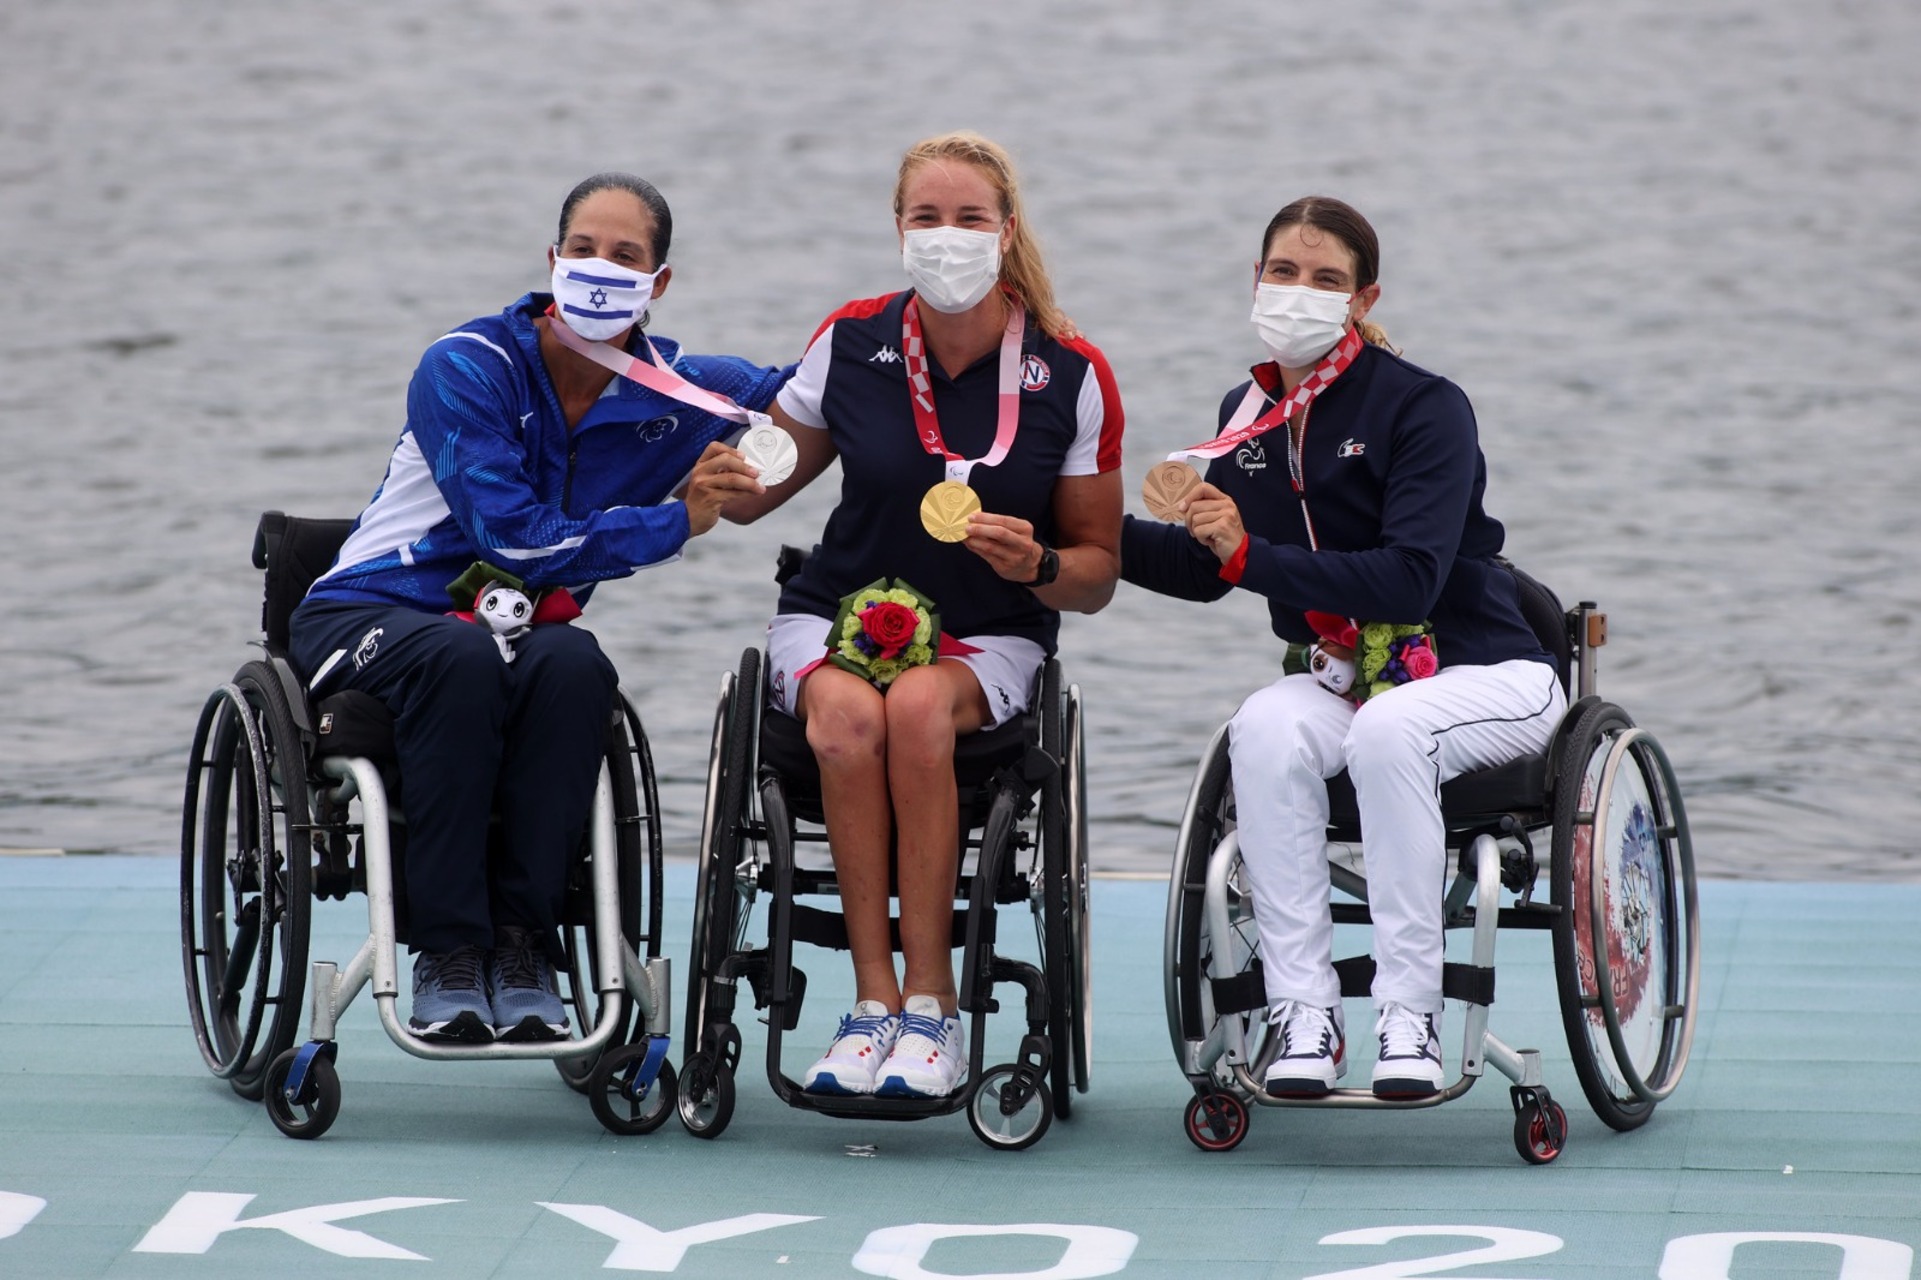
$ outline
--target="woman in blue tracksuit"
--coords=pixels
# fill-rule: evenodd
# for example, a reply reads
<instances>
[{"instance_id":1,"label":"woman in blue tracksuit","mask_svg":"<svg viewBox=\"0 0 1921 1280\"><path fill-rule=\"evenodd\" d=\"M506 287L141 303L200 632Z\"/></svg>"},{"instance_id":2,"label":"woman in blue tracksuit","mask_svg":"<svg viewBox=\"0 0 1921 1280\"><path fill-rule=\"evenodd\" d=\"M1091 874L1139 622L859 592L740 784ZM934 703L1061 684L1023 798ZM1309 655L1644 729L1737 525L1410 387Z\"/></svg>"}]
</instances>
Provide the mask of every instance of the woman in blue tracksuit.
<instances>
[{"instance_id":1,"label":"woman in blue tracksuit","mask_svg":"<svg viewBox=\"0 0 1921 1280\"><path fill-rule=\"evenodd\" d=\"M1468 399L1450 382L1400 359L1366 316L1379 298L1377 237L1362 215L1340 201L1312 196L1282 208L1263 235L1252 321L1272 356L1222 402L1223 435L1199 452L1216 459L1178 508L1185 525L1125 520L1122 577L1165 594L1212 601L1237 586L1267 597L1274 633L1291 643L1317 642L1308 611L1360 624L1431 624L1439 672L1380 691L1358 705L1309 674L1287 675L1245 700L1228 729L1240 843L1259 929L1269 1013L1282 1045L1264 1080L1270 1094L1324 1094L1346 1070L1344 1024L1335 972L1325 842L1329 810L1326 780L1346 768L1355 786L1365 838L1377 968L1373 988L1380 1048L1371 1086L1378 1096L1421 1096L1441 1089L1442 907L1447 870L1438 788L1448 778L1543 750L1566 705L1555 667L1521 613L1515 579L1497 561L1504 529L1482 509L1486 472Z\"/></svg>"},{"instance_id":2,"label":"woman in blue tracksuit","mask_svg":"<svg viewBox=\"0 0 1921 1280\"><path fill-rule=\"evenodd\" d=\"M408 826L406 871L415 963L411 1029L427 1038L471 1042L551 1038L568 1029L550 963L570 856L589 814L617 676L588 630L536 624L509 645L450 611L471 609L479 580L515 581L542 605L534 621L564 620L596 583L678 558L687 540L713 527L725 499L759 487L737 453L719 442L736 424L613 374L574 349L583 339L608 343L750 409L764 409L789 373L726 357L687 356L671 340L643 336L647 306L667 289L671 215L659 192L638 177L610 172L582 181L563 202L556 242L546 253L555 293L532 293L435 341L422 357L408 390L406 423L380 486L336 558L291 618L292 655L318 697L352 687L381 698L391 709ZM489 868L486 829L495 810L503 825L502 857Z\"/></svg>"}]
</instances>

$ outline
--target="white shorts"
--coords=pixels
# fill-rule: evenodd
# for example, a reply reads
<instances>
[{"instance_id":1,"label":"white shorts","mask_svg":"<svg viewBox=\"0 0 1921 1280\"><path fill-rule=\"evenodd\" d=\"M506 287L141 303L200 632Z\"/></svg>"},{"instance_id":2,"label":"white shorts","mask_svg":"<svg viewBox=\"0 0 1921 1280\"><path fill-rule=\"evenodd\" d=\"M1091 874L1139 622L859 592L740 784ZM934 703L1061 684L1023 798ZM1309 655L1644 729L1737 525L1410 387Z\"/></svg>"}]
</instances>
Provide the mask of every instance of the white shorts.
<instances>
[{"instance_id":1,"label":"white shorts","mask_svg":"<svg viewBox=\"0 0 1921 1280\"><path fill-rule=\"evenodd\" d=\"M1026 711L1034 679L1046 657L1043 647L1026 638L1007 636L969 636L960 638L981 652L955 658L970 669L987 695L989 717L983 728L996 727ZM767 650L768 705L791 716L796 714L801 670L824 658L832 620L809 614L775 616L769 624Z\"/></svg>"}]
</instances>

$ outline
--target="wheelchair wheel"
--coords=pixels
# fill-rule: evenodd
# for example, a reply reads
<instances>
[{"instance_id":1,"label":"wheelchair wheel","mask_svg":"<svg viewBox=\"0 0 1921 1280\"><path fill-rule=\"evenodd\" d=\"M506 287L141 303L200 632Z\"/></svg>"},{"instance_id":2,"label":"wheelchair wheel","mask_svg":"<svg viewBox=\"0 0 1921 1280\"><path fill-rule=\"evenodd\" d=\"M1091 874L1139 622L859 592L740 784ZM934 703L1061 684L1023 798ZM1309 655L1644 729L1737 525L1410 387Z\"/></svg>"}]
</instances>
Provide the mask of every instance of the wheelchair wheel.
<instances>
[{"instance_id":1,"label":"wheelchair wheel","mask_svg":"<svg viewBox=\"0 0 1921 1280\"><path fill-rule=\"evenodd\" d=\"M612 718L605 761L609 771L614 807L615 852L618 859L622 928L625 939L643 961L659 956L661 943L662 844L656 779L644 729L631 703L622 695L621 708ZM585 1035L601 1017L598 952L592 924L562 927L563 962L559 967L565 1002L573 1007L580 1034ZM597 1058L555 1060L556 1071L573 1090L588 1093ZM575 873L591 884L591 853ZM628 1038L624 1026L610 1043L617 1046ZM630 996L622 996L628 1001L627 1018L636 1015Z\"/></svg>"},{"instance_id":2,"label":"wheelchair wheel","mask_svg":"<svg viewBox=\"0 0 1921 1280\"><path fill-rule=\"evenodd\" d=\"M1016 1151L1031 1147L1046 1133L1053 1119L1050 1091L1027 1076L1027 1069L1010 1063L991 1068L984 1072L969 1102L968 1117L975 1134L989 1147L997 1150Z\"/></svg>"},{"instance_id":3,"label":"wheelchair wheel","mask_svg":"<svg viewBox=\"0 0 1921 1280\"><path fill-rule=\"evenodd\" d=\"M702 1051L701 1036L707 1024L709 977L739 945L751 906L754 885L739 876L746 841L741 829L748 820L761 693L761 654L751 647L742 653L738 673L723 679L711 745L696 883L695 917L690 954L685 1045L689 1054ZM682 1077L689 1075L687 1062L683 1062Z\"/></svg>"},{"instance_id":4,"label":"wheelchair wheel","mask_svg":"<svg viewBox=\"0 0 1921 1280\"><path fill-rule=\"evenodd\" d=\"M269 1066L297 1037L306 973L312 874L306 753L279 673L269 661L249 662L205 703L195 732L184 795L180 874L182 957L190 1017L203 1058L211 1071L246 1099L261 1099Z\"/></svg>"},{"instance_id":5,"label":"wheelchair wheel","mask_svg":"<svg viewBox=\"0 0 1921 1280\"><path fill-rule=\"evenodd\" d=\"M1064 1119L1071 1115L1072 1094L1089 1088L1092 1049L1089 884L1083 730L1078 686L1061 691L1059 665L1051 659L1043 670L1041 693L1042 748L1061 768L1044 801L1041 836L1043 844L1045 974L1049 996L1050 1082L1054 1112Z\"/></svg>"},{"instance_id":6,"label":"wheelchair wheel","mask_svg":"<svg viewBox=\"0 0 1921 1280\"><path fill-rule=\"evenodd\" d=\"M1207 746L1196 774L1180 829L1170 881L1164 944L1165 1001L1174 1056L1191 1082L1217 1092L1239 1093L1226 1049L1237 1046L1249 1059L1265 1030L1263 999L1247 1010L1220 1013L1211 976L1218 968L1245 985L1257 982L1258 934L1236 844L1229 842L1236 829L1226 728L1221 728ZM1214 1143L1223 1140L1223 1120L1209 1112L1205 1132ZM1210 875L1219 886L1221 902L1209 902ZM1189 1137L1201 1144L1191 1115Z\"/></svg>"},{"instance_id":7,"label":"wheelchair wheel","mask_svg":"<svg viewBox=\"0 0 1921 1280\"><path fill-rule=\"evenodd\" d=\"M286 1136L299 1139L318 1138L328 1131L339 1115L342 1091L333 1061L323 1054L315 1056L308 1065L305 1083L299 1097L288 1098L285 1087L299 1049L291 1048L276 1056L264 1076L263 1093L270 1118L277 1129Z\"/></svg>"},{"instance_id":8,"label":"wheelchair wheel","mask_svg":"<svg viewBox=\"0 0 1921 1280\"><path fill-rule=\"evenodd\" d=\"M1554 783L1552 895L1559 912L1552 935L1563 1022L1577 1075L1594 1112L1610 1127L1624 1131L1640 1127L1679 1083L1691 1048L1699 975L1697 890L1686 819L1671 766L1657 742L1612 703L1594 699L1575 709L1573 729L1562 740Z\"/></svg>"},{"instance_id":9,"label":"wheelchair wheel","mask_svg":"<svg viewBox=\"0 0 1921 1280\"><path fill-rule=\"evenodd\" d=\"M593 1113L606 1130L620 1136L641 1136L655 1131L675 1112L678 1100L675 1069L670 1061L659 1060L656 1077L637 1093L634 1088L637 1076L650 1052L645 1041L616 1047L600 1056L591 1072L587 1092Z\"/></svg>"}]
</instances>

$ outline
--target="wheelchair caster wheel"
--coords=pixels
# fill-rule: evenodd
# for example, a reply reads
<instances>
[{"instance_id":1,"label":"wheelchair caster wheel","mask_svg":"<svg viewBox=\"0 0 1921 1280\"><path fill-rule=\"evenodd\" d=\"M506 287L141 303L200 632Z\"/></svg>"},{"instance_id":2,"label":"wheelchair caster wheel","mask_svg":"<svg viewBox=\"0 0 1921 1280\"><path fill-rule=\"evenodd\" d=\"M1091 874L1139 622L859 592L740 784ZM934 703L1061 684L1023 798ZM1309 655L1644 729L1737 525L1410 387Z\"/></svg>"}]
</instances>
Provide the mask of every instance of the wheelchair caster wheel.
<instances>
[{"instance_id":1,"label":"wheelchair caster wheel","mask_svg":"<svg viewBox=\"0 0 1921 1280\"><path fill-rule=\"evenodd\" d=\"M1546 1164L1556 1159L1565 1147L1567 1132L1567 1118L1564 1109L1543 1091L1528 1090L1517 1087L1512 1091L1515 1111L1514 1139L1517 1151L1530 1164Z\"/></svg>"},{"instance_id":2,"label":"wheelchair caster wheel","mask_svg":"<svg viewBox=\"0 0 1921 1280\"><path fill-rule=\"evenodd\" d=\"M976 1135L991 1148L1010 1151L1022 1150L1034 1144L1045 1134L1052 1123L1054 1108L1044 1075L1034 1068L1007 1064L988 1069L982 1076L970 1101L967 1116Z\"/></svg>"},{"instance_id":3,"label":"wheelchair caster wheel","mask_svg":"<svg viewBox=\"0 0 1921 1280\"><path fill-rule=\"evenodd\" d=\"M639 1082L651 1045L645 1041L608 1050L597 1062L588 1081L587 1093L593 1114L606 1130L620 1136L640 1136L658 1129L674 1111L677 1098L677 1078L671 1061L659 1060L655 1076L644 1084Z\"/></svg>"},{"instance_id":4,"label":"wheelchair caster wheel","mask_svg":"<svg viewBox=\"0 0 1921 1280\"><path fill-rule=\"evenodd\" d=\"M340 1105L340 1084L333 1062L326 1054L315 1053L307 1065L305 1078L297 1095L289 1098L287 1086L296 1059L307 1046L297 1046L278 1055L267 1070L264 1083L264 1100L272 1123L286 1136L299 1139L317 1138L326 1132L338 1116Z\"/></svg>"},{"instance_id":5,"label":"wheelchair caster wheel","mask_svg":"<svg viewBox=\"0 0 1921 1280\"><path fill-rule=\"evenodd\" d=\"M1186 1107L1184 1128L1189 1140L1205 1152L1225 1152L1234 1149L1244 1138L1248 1129L1249 1117L1245 1104L1233 1094L1221 1092L1198 1094Z\"/></svg>"},{"instance_id":6,"label":"wheelchair caster wheel","mask_svg":"<svg viewBox=\"0 0 1921 1280\"><path fill-rule=\"evenodd\" d=\"M695 1053L683 1063L684 1086L679 1099L679 1113L684 1128L693 1136L709 1139L719 1136L731 1121L735 1103L735 1090L732 1072L705 1053Z\"/></svg>"}]
</instances>

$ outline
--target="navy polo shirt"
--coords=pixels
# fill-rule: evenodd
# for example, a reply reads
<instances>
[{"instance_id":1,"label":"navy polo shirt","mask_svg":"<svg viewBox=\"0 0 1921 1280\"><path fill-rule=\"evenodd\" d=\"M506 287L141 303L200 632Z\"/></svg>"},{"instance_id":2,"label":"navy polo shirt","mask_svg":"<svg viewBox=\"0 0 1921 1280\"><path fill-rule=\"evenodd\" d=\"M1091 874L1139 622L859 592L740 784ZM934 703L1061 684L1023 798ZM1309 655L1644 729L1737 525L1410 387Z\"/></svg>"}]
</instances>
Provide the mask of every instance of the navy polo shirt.
<instances>
[{"instance_id":1,"label":"navy polo shirt","mask_svg":"<svg viewBox=\"0 0 1921 1280\"><path fill-rule=\"evenodd\" d=\"M962 545L934 540L920 524L919 505L927 490L945 478L944 459L925 450L919 441L901 348L902 316L909 292L845 304L822 324L779 403L799 424L828 431L842 466L842 494L813 553L780 595L779 612L835 616L842 598L879 578L901 578L936 602L944 631L958 637L996 635L1025 637L1053 652L1059 617L1024 586L1001 579L987 562ZM1046 336L1030 321L1023 337L1019 429L1008 456L995 466L975 466L969 479L987 512L1028 519L1043 542L1056 542L1052 502L1056 476L1105 473L1119 468L1124 414L1111 371L1099 350L1083 339L1064 341ZM952 378L930 360L936 413L948 449L964 458L981 458L993 445L998 419L999 348Z\"/></svg>"}]
</instances>

